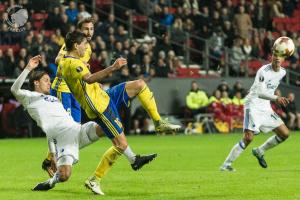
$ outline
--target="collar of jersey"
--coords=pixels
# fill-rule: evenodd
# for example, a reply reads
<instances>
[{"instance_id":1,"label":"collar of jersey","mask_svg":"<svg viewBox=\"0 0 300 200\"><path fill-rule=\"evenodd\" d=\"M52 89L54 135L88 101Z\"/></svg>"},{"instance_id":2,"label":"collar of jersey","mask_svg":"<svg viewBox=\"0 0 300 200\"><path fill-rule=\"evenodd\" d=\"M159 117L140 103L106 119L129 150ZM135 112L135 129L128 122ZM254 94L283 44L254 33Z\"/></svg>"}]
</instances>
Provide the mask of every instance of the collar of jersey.
<instances>
[{"instance_id":1,"label":"collar of jersey","mask_svg":"<svg viewBox=\"0 0 300 200\"><path fill-rule=\"evenodd\" d=\"M64 55L64 58L69 58L80 59L72 56L68 56Z\"/></svg>"}]
</instances>

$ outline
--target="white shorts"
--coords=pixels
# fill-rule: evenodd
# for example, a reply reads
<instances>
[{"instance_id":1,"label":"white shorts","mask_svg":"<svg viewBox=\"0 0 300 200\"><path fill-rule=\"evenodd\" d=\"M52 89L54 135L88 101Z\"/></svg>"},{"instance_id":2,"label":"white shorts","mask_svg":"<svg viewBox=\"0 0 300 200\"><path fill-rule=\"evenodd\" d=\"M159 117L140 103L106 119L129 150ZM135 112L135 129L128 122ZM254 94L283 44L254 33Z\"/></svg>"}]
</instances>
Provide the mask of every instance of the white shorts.
<instances>
[{"instance_id":1,"label":"white shorts","mask_svg":"<svg viewBox=\"0 0 300 200\"><path fill-rule=\"evenodd\" d=\"M256 134L257 134L262 131L266 133L271 131L278 127L284 123L278 115L273 111L260 111L255 109L245 108L244 111L244 117L243 130L247 129L252 131Z\"/></svg>"},{"instance_id":2,"label":"white shorts","mask_svg":"<svg viewBox=\"0 0 300 200\"><path fill-rule=\"evenodd\" d=\"M98 140L99 138L96 134L96 125L98 125L94 122L89 122L82 125L78 124L74 124L69 126L65 131L60 130L60 131L59 135L58 133L55 138L53 138L55 144L56 152L57 164L58 166L63 165L72 165L77 163L79 159L79 148L82 148ZM73 159L72 163L70 158L71 158Z\"/></svg>"}]
</instances>

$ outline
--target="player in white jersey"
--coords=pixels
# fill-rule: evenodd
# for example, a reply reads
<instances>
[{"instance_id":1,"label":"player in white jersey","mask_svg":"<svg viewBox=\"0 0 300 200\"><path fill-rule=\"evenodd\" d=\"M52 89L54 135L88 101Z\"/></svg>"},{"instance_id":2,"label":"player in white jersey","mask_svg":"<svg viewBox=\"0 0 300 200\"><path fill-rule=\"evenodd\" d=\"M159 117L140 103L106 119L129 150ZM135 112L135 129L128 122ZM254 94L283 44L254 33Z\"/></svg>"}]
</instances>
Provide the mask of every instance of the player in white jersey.
<instances>
[{"instance_id":1,"label":"player in white jersey","mask_svg":"<svg viewBox=\"0 0 300 200\"><path fill-rule=\"evenodd\" d=\"M47 190L53 188L56 183L67 181L71 174L72 165L78 162L79 158L78 152L80 147L81 148L88 145L97 140L103 133L99 126L94 122L89 122L82 125L76 123L65 109L60 101L55 97L49 95L50 87L51 84L49 75L43 71L33 71L30 76L29 84L32 91L21 89L24 82L30 71L37 67L41 59L41 56L35 56L29 60L29 62L26 67L11 87L11 92L24 107L28 111L29 115L33 118L46 134L48 141L49 149L52 154L56 154L53 158L53 165L57 167L57 171L51 179L37 185L33 190ZM54 159L56 156L57 160Z\"/></svg>"},{"instance_id":2,"label":"player in white jersey","mask_svg":"<svg viewBox=\"0 0 300 200\"><path fill-rule=\"evenodd\" d=\"M280 66L284 60L284 57L280 57L273 52L272 58L272 62L263 66L258 70L253 84L248 95L246 96L244 110L244 122L243 126L244 134L243 138L235 145L222 165L220 169L223 171L235 171L231 164L245 149L249 145L253 139L253 136L261 131L264 132L274 131L276 134L267 139L266 142L257 148L252 149L252 153L258 160L262 168L267 168L267 164L264 158L264 152L276 146L287 139L289 135L289 130L277 114L271 109L270 101L274 101L278 104L285 106L290 102L288 98L273 95L280 82L287 72Z\"/></svg>"}]
</instances>

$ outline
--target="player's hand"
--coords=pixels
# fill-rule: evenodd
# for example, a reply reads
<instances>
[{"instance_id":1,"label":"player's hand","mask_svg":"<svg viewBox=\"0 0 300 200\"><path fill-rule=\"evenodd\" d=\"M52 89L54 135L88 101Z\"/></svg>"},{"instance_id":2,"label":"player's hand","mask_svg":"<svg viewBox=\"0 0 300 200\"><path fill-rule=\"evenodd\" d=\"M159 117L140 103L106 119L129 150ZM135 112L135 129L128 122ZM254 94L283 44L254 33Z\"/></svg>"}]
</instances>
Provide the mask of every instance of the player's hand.
<instances>
[{"instance_id":1,"label":"player's hand","mask_svg":"<svg viewBox=\"0 0 300 200\"><path fill-rule=\"evenodd\" d=\"M37 56L32 57L29 61L26 67L26 68L30 70L30 71L34 69L38 66L42 59L42 56L41 55L37 55Z\"/></svg>"},{"instance_id":2,"label":"player's hand","mask_svg":"<svg viewBox=\"0 0 300 200\"><path fill-rule=\"evenodd\" d=\"M290 103L289 99L285 97L279 97L276 99L276 103L285 107Z\"/></svg>"},{"instance_id":3,"label":"player's hand","mask_svg":"<svg viewBox=\"0 0 300 200\"><path fill-rule=\"evenodd\" d=\"M120 58L116 59L117 60L113 63L112 67L114 70L118 70L119 69L125 65L127 64L127 60L124 58Z\"/></svg>"}]
</instances>

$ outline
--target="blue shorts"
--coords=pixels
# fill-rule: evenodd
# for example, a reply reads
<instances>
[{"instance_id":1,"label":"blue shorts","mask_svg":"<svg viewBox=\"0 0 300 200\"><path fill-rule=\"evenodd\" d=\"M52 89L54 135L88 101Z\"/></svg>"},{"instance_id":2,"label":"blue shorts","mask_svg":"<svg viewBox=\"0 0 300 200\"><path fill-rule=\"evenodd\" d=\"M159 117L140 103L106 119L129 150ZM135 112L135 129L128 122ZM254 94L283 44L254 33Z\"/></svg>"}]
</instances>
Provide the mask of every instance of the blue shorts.
<instances>
[{"instance_id":1,"label":"blue shorts","mask_svg":"<svg viewBox=\"0 0 300 200\"><path fill-rule=\"evenodd\" d=\"M72 93L62 92L58 92L55 90L51 89L50 92L51 95L56 97L62 102L63 106L67 112L69 112L74 120L75 121L79 123L81 123L81 109L80 105L75 98Z\"/></svg>"},{"instance_id":2,"label":"blue shorts","mask_svg":"<svg viewBox=\"0 0 300 200\"><path fill-rule=\"evenodd\" d=\"M116 137L123 132L123 126L119 114L118 110L119 110L121 106L125 105L127 108L129 105L129 97L125 89L125 84L127 83L121 83L111 88L106 91L110 97L110 101L109 104L104 112L98 117L96 121L101 127L108 138L112 139Z\"/></svg>"}]
</instances>

